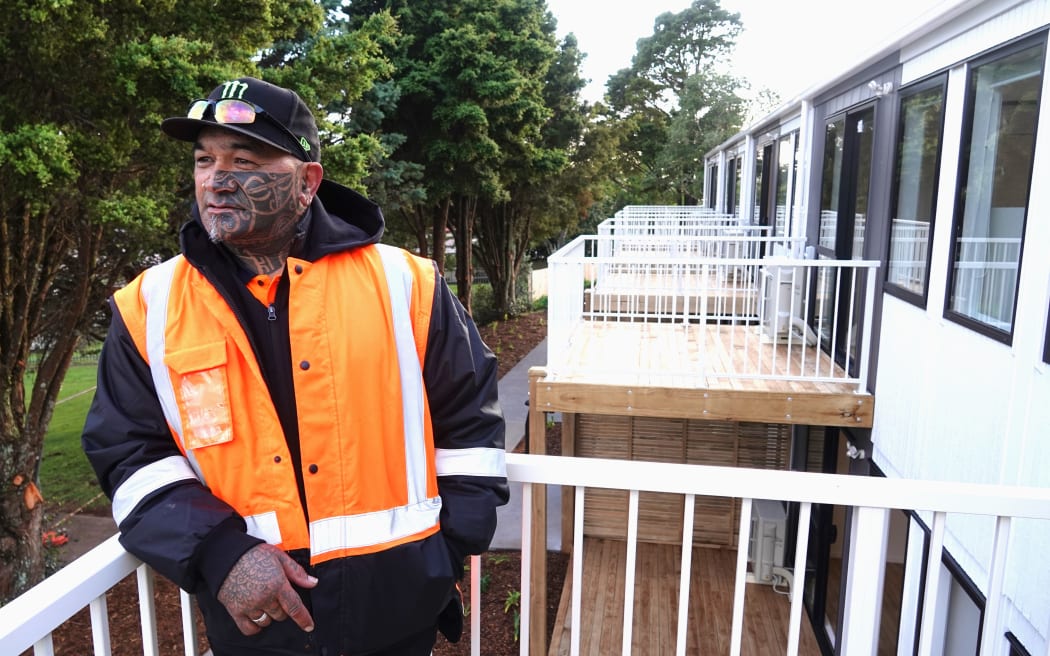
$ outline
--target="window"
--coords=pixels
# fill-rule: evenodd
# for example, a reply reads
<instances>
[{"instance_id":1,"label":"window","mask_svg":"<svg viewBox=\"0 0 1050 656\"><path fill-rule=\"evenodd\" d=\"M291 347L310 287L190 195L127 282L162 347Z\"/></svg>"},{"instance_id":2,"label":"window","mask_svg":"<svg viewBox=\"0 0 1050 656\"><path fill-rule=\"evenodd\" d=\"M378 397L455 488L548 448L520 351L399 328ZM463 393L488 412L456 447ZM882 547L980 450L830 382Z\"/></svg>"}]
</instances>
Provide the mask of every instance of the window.
<instances>
[{"instance_id":1,"label":"window","mask_svg":"<svg viewBox=\"0 0 1050 656\"><path fill-rule=\"evenodd\" d=\"M1050 311L1048 311L1045 342L1044 346L1043 361L1050 364Z\"/></svg>"},{"instance_id":2,"label":"window","mask_svg":"<svg viewBox=\"0 0 1050 656\"><path fill-rule=\"evenodd\" d=\"M1006 638L1010 647L1009 656L1031 656L1031 654L1014 634L1008 631L1005 635Z\"/></svg>"},{"instance_id":3,"label":"window","mask_svg":"<svg viewBox=\"0 0 1050 656\"><path fill-rule=\"evenodd\" d=\"M941 76L901 92L898 139L896 145L893 207L886 272L886 291L924 307L927 290L930 252L942 140L946 76Z\"/></svg>"},{"instance_id":4,"label":"window","mask_svg":"<svg viewBox=\"0 0 1050 656\"><path fill-rule=\"evenodd\" d=\"M1006 343L1012 340L1017 288L1034 152L1045 45L1043 36L1036 45L1028 41L973 65L969 75L965 112L966 119L960 171L959 197L953 229L950 287L946 305L946 317Z\"/></svg>"},{"instance_id":5,"label":"window","mask_svg":"<svg viewBox=\"0 0 1050 656\"><path fill-rule=\"evenodd\" d=\"M731 180L735 202L732 214L740 218L740 206L742 189L743 171L743 155L741 152L736 159L736 165L734 169L734 174Z\"/></svg>"},{"instance_id":6,"label":"window","mask_svg":"<svg viewBox=\"0 0 1050 656\"><path fill-rule=\"evenodd\" d=\"M750 217L751 224L765 225L762 221L764 214L762 210L763 205L762 202L765 197L767 192L765 183L767 178L765 174L765 147L758 147L755 156L756 157L754 171L754 195L752 199L752 213Z\"/></svg>"},{"instance_id":7,"label":"window","mask_svg":"<svg viewBox=\"0 0 1050 656\"><path fill-rule=\"evenodd\" d=\"M738 196L738 192L734 182L738 175L737 171L739 162L735 157L727 161L726 169L725 192L725 209L726 213L734 215L737 213Z\"/></svg>"},{"instance_id":8,"label":"window","mask_svg":"<svg viewBox=\"0 0 1050 656\"><path fill-rule=\"evenodd\" d=\"M776 200L774 223L774 236L789 236L791 228L792 210L794 202L794 184L798 166L797 131L780 138L777 145Z\"/></svg>"},{"instance_id":9,"label":"window","mask_svg":"<svg viewBox=\"0 0 1050 656\"><path fill-rule=\"evenodd\" d=\"M818 241L819 246L833 253L835 252L839 196L844 146L845 119L838 119L826 125L823 166Z\"/></svg>"},{"instance_id":10,"label":"window","mask_svg":"<svg viewBox=\"0 0 1050 656\"><path fill-rule=\"evenodd\" d=\"M932 653L943 654L947 656L968 656L977 654L982 638L982 627L986 601L977 586L947 550L942 550L940 557L931 559L929 552L930 528L915 514L911 513L911 529L908 535L907 562L903 584L906 591L902 598L897 653L917 653L924 613L933 613ZM928 592L926 588L927 568L940 566L940 588L929 595L935 607L926 606Z\"/></svg>"},{"instance_id":11,"label":"window","mask_svg":"<svg viewBox=\"0 0 1050 656\"><path fill-rule=\"evenodd\" d=\"M718 196L717 192L718 188L718 182L719 168L716 164L709 167L709 180L710 180L708 188L710 192L707 205L711 209L717 209Z\"/></svg>"}]
</instances>

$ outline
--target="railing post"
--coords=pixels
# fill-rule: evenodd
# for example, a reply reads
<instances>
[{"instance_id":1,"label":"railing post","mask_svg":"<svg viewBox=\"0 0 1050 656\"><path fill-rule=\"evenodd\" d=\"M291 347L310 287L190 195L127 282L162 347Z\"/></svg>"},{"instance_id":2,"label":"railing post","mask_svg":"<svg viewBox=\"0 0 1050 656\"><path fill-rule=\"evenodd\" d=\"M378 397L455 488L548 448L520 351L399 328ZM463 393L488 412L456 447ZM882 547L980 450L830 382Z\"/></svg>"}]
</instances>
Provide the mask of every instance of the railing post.
<instances>
[{"instance_id":1,"label":"railing post","mask_svg":"<svg viewBox=\"0 0 1050 656\"><path fill-rule=\"evenodd\" d=\"M885 562L889 524L889 512L884 509L864 507L852 508L849 542L849 553L846 574L846 588L841 627L842 643L841 656L872 656L877 653L884 581Z\"/></svg>"},{"instance_id":2,"label":"railing post","mask_svg":"<svg viewBox=\"0 0 1050 656\"><path fill-rule=\"evenodd\" d=\"M547 649L546 639L547 575L546 553L547 535L547 525L546 486L535 484L532 488L532 509L531 554L522 553L522 558L530 558L530 598L521 602L530 604L529 627L522 625L520 631L530 631L529 653L533 656L545 656ZM546 416L538 399L537 391L540 378L546 373L543 368L534 367L529 370L529 398L532 400L529 407L529 454L544 455L546 452Z\"/></svg>"},{"instance_id":3,"label":"railing post","mask_svg":"<svg viewBox=\"0 0 1050 656\"><path fill-rule=\"evenodd\" d=\"M858 382L857 393L864 393L867 383L870 353L870 345L873 339L872 334L876 276L878 270L877 267L867 267L866 272L866 287L864 305L863 328L860 343L860 361L858 369Z\"/></svg>"},{"instance_id":4,"label":"railing post","mask_svg":"<svg viewBox=\"0 0 1050 656\"><path fill-rule=\"evenodd\" d=\"M159 656L159 645L157 631L157 622L155 600L155 580L153 570L148 566L144 564L137 567L137 575L140 619L142 634L144 656Z\"/></svg>"}]
</instances>

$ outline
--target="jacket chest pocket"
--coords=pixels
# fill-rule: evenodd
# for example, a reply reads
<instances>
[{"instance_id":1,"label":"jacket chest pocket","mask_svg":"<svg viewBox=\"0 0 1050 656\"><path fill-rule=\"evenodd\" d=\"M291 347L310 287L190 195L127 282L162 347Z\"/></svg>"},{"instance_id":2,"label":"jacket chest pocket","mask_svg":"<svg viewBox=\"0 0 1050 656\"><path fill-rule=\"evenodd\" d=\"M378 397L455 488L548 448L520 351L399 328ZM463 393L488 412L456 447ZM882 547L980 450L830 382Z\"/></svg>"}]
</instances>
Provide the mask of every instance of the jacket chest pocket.
<instances>
[{"instance_id":1,"label":"jacket chest pocket","mask_svg":"<svg viewBox=\"0 0 1050 656\"><path fill-rule=\"evenodd\" d=\"M182 427L182 439L185 449L191 450L229 442L233 439L227 371L227 354L225 342L213 342L165 353L165 363L171 374L176 403Z\"/></svg>"}]
</instances>

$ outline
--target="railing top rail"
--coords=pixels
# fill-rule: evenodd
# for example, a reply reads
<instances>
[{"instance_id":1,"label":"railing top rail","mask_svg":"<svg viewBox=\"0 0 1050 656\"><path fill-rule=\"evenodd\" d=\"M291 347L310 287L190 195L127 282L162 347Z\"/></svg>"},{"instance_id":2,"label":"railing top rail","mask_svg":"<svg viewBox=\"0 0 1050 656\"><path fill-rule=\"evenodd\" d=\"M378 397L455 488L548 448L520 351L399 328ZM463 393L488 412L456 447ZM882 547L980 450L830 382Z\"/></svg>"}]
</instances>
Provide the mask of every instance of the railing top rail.
<instances>
[{"instance_id":1,"label":"railing top rail","mask_svg":"<svg viewBox=\"0 0 1050 656\"><path fill-rule=\"evenodd\" d=\"M740 222L740 217L732 214L694 214L672 213L647 213L645 214L619 215L605 219L599 224L633 223L658 224L664 221L672 221L676 224L681 223L687 224L698 223L715 223L726 221ZM740 223L740 225L754 225L752 224Z\"/></svg>"},{"instance_id":2,"label":"railing top rail","mask_svg":"<svg viewBox=\"0 0 1050 656\"><path fill-rule=\"evenodd\" d=\"M0 645L16 654L30 648L40 637L55 629L115 585L143 563L123 549L118 540L118 536L114 535L3 607L4 622L0 622Z\"/></svg>"},{"instance_id":3,"label":"railing top rail","mask_svg":"<svg viewBox=\"0 0 1050 656\"><path fill-rule=\"evenodd\" d=\"M736 244L777 244L800 245L805 243L805 237L776 237L765 235L696 235L684 236L662 235L582 235L575 238L547 257L548 263L552 260L558 261L567 257L579 257L585 255L587 245L603 243L634 246L651 245L660 245L675 246L684 248L690 245L719 243ZM599 257L595 254L587 255L588 259Z\"/></svg>"},{"instance_id":4,"label":"railing top rail","mask_svg":"<svg viewBox=\"0 0 1050 656\"><path fill-rule=\"evenodd\" d=\"M553 267L562 264L630 264L635 261L649 265L658 265L679 266L686 264L693 267L707 265L715 267L753 265L758 264L770 267L798 267L810 269L876 269L881 265L881 261L856 259L838 260L827 260L803 259L784 256L767 256L760 258L737 258L698 256L687 258L668 256L661 257L650 251L627 252L616 255L599 255L578 250L567 250L548 257L548 265Z\"/></svg>"},{"instance_id":5,"label":"railing top rail","mask_svg":"<svg viewBox=\"0 0 1050 656\"><path fill-rule=\"evenodd\" d=\"M976 515L1023 517L1050 521L1050 488L922 480L898 479L719 466L631 461L613 459L507 454L508 479L519 482L741 498L752 498L891 509L918 510Z\"/></svg>"},{"instance_id":6,"label":"railing top rail","mask_svg":"<svg viewBox=\"0 0 1050 656\"><path fill-rule=\"evenodd\" d=\"M675 245L698 243L740 242L749 243L799 243L805 241L805 237L794 237L774 236L759 234L735 234L723 232L715 234L689 235L672 235L660 234L588 235L583 238L593 242L611 242L617 244L633 244L637 245L646 244Z\"/></svg>"}]
</instances>

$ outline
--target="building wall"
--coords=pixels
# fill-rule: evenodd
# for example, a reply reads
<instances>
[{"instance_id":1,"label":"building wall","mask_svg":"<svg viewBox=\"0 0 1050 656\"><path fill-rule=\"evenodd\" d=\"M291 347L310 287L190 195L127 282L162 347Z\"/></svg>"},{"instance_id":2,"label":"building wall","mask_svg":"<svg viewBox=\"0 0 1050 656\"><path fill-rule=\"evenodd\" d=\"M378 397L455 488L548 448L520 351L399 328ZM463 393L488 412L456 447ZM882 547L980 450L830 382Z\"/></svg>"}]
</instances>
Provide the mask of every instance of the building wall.
<instances>
[{"instance_id":1,"label":"building wall","mask_svg":"<svg viewBox=\"0 0 1050 656\"><path fill-rule=\"evenodd\" d=\"M939 195L935 221L928 301L924 309L887 295L883 297L874 426L874 460L890 477L898 477L1046 487L1050 484L1050 450L1044 447L1050 432L1050 366L1042 361L1050 290L1050 184L1050 84L1050 76L1044 75L1033 180L1024 240L1013 344L1003 344L943 318L948 272L966 70L959 62L1050 24L1050 2L1025 2L998 12L1006 3L985 2L968 18L955 19L904 50L903 83L949 68L950 72ZM1013 526L1005 591L1012 602L1004 621L1034 653L1045 653L1050 623L1050 526L1020 520ZM991 552L991 519L952 516L947 523L945 546L983 592L987 587L987 566Z\"/></svg>"}]
</instances>

